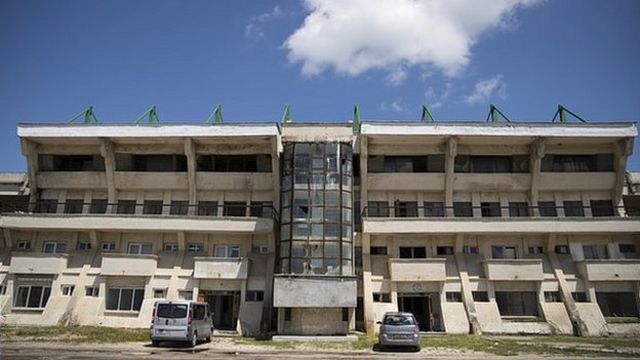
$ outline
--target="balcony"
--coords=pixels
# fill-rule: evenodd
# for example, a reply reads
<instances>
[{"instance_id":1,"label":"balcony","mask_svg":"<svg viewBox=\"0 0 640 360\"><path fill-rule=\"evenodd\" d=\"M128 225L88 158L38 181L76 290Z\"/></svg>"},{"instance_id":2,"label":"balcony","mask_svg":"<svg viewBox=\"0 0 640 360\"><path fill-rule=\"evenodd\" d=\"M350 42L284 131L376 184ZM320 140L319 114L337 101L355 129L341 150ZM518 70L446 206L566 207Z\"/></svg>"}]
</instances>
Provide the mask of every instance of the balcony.
<instances>
[{"instance_id":1,"label":"balcony","mask_svg":"<svg viewBox=\"0 0 640 360\"><path fill-rule=\"evenodd\" d=\"M159 190L178 189L187 190L188 188L188 176L186 172L147 172L125 171L115 171L115 184L116 188L121 189L148 190Z\"/></svg>"},{"instance_id":2,"label":"balcony","mask_svg":"<svg viewBox=\"0 0 640 360\"><path fill-rule=\"evenodd\" d=\"M194 273L194 278L201 279L239 279L243 280L248 278L248 270L249 266L247 258L225 258L203 257L195 257Z\"/></svg>"},{"instance_id":3,"label":"balcony","mask_svg":"<svg viewBox=\"0 0 640 360\"><path fill-rule=\"evenodd\" d=\"M151 276L155 273L157 264L157 256L149 254L140 255L136 254L103 254L100 275L109 276L142 276L147 277Z\"/></svg>"},{"instance_id":4,"label":"balcony","mask_svg":"<svg viewBox=\"0 0 640 360\"><path fill-rule=\"evenodd\" d=\"M42 171L37 174L38 187L52 189L82 189L101 188L106 189L107 185L105 172L93 171Z\"/></svg>"},{"instance_id":5,"label":"balcony","mask_svg":"<svg viewBox=\"0 0 640 360\"><path fill-rule=\"evenodd\" d=\"M392 281L407 282L438 281L445 281L446 275L445 265L446 259L444 258L407 259L399 259L395 258L388 261L390 274Z\"/></svg>"},{"instance_id":6,"label":"balcony","mask_svg":"<svg viewBox=\"0 0 640 360\"><path fill-rule=\"evenodd\" d=\"M356 307L357 285L355 276L334 276L312 275L275 275L274 280L274 307Z\"/></svg>"},{"instance_id":7,"label":"balcony","mask_svg":"<svg viewBox=\"0 0 640 360\"><path fill-rule=\"evenodd\" d=\"M59 274L67 268L67 263L68 255L66 254L33 253L29 252L12 252L8 273L19 274Z\"/></svg>"},{"instance_id":8,"label":"balcony","mask_svg":"<svg viewBox=\"0 0 640 360\"><path fill-rule=\"evenodd\" d=\"M640 281L640 259L604 259L602 260L585 260L577 262L577 267L579 272L585 280L590 281Z\"/></svg>"},{"instance_id":9,"label":"balcony","mask_svg":"<svg viewBox=\"0 0 640 360\"><path fill-rule=\"evenodd\" d=\"M490 259L483 261L484 272L487 279L493 281L542 281L544 277L543 271L542 260L540 259Z\"/></svg>"}]
</instances>

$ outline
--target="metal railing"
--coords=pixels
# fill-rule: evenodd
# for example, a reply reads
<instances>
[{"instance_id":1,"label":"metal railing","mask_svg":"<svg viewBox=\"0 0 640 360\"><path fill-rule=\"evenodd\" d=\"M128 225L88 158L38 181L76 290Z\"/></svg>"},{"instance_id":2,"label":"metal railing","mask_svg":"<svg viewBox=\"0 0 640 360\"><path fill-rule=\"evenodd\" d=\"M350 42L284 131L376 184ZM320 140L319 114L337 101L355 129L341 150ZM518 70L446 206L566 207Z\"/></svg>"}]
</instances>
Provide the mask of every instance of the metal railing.
<instances>
[{"instance_id":1,"label":"metal railing","mask_svg":"<svg viewBox=\"0 0 640 360\"><path fill-rule=\"evenodd\" d=\"M208 202L200 202L196 204L189 204L185 202L167 204L154 202L138 203L134 201L122 201L115 203L109 203L105 201L95 202L70 201L62 202L45 200L20 204L0 204L0 212L6 213L47 214L72 215L142 216L160 216L177 217L184 216L207 217L242 217L270 218L279 221L278 213L271 203L261 203L243 204Z\"/></svg>"}]
</instances>

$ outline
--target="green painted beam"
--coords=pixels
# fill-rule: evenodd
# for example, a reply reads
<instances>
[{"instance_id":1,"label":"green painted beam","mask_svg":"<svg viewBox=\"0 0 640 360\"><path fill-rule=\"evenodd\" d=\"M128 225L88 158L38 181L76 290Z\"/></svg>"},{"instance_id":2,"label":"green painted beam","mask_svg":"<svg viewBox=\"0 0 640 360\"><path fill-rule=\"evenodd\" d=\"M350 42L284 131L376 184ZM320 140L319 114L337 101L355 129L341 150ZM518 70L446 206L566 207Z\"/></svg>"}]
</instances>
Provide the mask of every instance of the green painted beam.
<instances>
[{"instance_id":1,"label":"green painted beam","mask_svg":"<svg viewBox=\"0 0 640 360\"><path fill-rule=\"evenodd\" d=\"M88 124L93 122L98 123L98 121L94 113L93 106L89 106L79 113L73 116L67 123L72 123L79 118L82 117L85 124Z\"/></svg>"},{"instance_id":2,"label":"green painted beam","mask_svg":"<svg viewBox=\"0 0 640 360\"><path fill-rule=\"evenodd\" d=\"M155 105L153 105L149 108L142 114L132 123L137 124L145 117L148 117L148 122L151 124L155 123L159 123L159 119L157 115L157 110Z\"/></svg>"},{"instance_id":3,"label":"green painted beam","mask_svg":"<svg viewBox=\"0 0 640 360\"><path fill-rule=\"evenodd\" d=\"M290 105L288 104L286 104L284 108L281 120L282 123L287 123L291 122L290 109Z\"/></svg>"},{"instance_id":4,"label":"green painted beam","mask_svg":"<svg viewBox=\"0 0 640 360\"><path fill-rule=\"evenodd\" d=\"M433 122L435 121L433 117L426 104L423 104L422 107L421 121L424 122Z\"/></svg>"}]
</instances>

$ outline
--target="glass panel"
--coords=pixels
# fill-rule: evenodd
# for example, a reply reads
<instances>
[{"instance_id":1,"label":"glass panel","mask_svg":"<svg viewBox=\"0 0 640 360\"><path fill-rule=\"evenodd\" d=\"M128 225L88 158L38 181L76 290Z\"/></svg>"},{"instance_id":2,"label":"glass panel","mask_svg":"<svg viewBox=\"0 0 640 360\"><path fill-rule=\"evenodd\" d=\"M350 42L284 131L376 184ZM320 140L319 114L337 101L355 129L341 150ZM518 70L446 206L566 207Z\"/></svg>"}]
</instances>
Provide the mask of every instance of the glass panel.
<instances>
[{"instance_id":1,"label":"glass panel","mask_svg":"<svg viewBox=\"0 0 640 360\"><path fill-rule=\"evenodd\" d=\"M352 256L351 251L352 253L352 247L351 243L342 243L342 258L345 259L350 259Z\"/></svg>"},{"instance_id":2,"label":"glass panel","mask_svg":"<svg viewBox=\"0 0 640 360\"><path fill-rule=\"evenodd\" d=\"M106 305L106 309L109 310L117 310L118 308L118 304L120 292L119 289L109 289L107 293Z\"/></svg>"},{"instance_id":3,"label":"glass panel","mask_svg":"<svg viewBox=\"0 0 640 360\"><path fill-rule=\"evenodd\" d=\"M134 293L133 310L140 310L141 306L144 296L144 289L136 289L135 288Z\"/></svg>"},{"instance_id":4,"label":"glass panel","mask_svg":"<svg viewBox=\"0 0 640 360\"><path fill-rule=\"evenodd\" d=\"M45 307L47 303L51 293L51 287L44 287L43 295L42 296L41 307ZM73 292L73 288L71 291Z\"/></svg>"},{"instance_id":5,"label":"glass panel","mask_svg":"<svg viewBox=\"0 0 640 360\"><path fill-rule=\"evenodd\" d=\"M305 261L302 259L297 258L299 259L291 259L291 273L297 274L301 274L304 273L305 267Z\"/></svg>"},{"instance_id":6,"label":"glass panel","mask_svg":"<svg viewBox=\"0 0 640 360\"><path fill-rule=\"evenodd\" d=\"M311 272L315 274L324 274L324 269L323 262L324 262L322 258L313 258L315 259L311 259Z\"/></svg>"},{"instance_id":7,"label":"glass panel","mask_svg":"<svg viewBox=\"0 0 640 360\"><path fill-rule=\"evenodd\" d=\"M325 261L327 268L326 274L337 275L341 274L340 273L340 263L339 259L326 259Z\"/></svg>"},{"instance_id":8,"label":"glass panel","mask_svg":"<svg viewBox=\"0 0 640 360\"><path fill-rule=\"evenodd\" d=\"M293 224L293 231L292 235L293 239L305 239L308 237L309 233L309 224L304 223L306 224Z\"/></svg>"},{"instance_id":9,"label":"glass panel","mask_svg":"<svg viewBox=\"0 0 640 360\"><path fill-rule=\"evenodd\" d=\"M322 241L312 241L309 243L310 255L312 257L321 257L323 256L323 252Z\"/></svg>"},{"instance_id":10,"label":"glass panel","mask_svg":"<svg viewBox=\"0 0 640 360\"><path fill-rule=\"evenodd\" d=\"M283 258L288 258L290 255L290 242L281 242L280 245L280 257Z\"/></svg>"},{"instance_id":11,"label":"glass panel","mask_svg":"<svg viewBox=\"0 0 640 360\"><path fill-rule=\"evenodd\" d=\"M303 257L306 255L305 252L305 242L295 241L292 242L291 255L293 257Z\"/></svg>"},{"instance_id":12,"label":"glass panel","mask_svg":"<svg viewBox=\"0 0 640 360\"><path fill-rule=\"evenodd\" d=\"M342 263L342 275L351 275L353 274L352 269L352 261L350 260L343 260Z\"/></svg>"},{"instance_id":13,"label":"glass panel","mask_svg":"<svg viewBox=\"0 0 640 360\"><path fill-rule=\"evenodd\" d=\"M121 289L120 301L120 305L118 310L131 310L132 308L133 293L133 289Z\"/></svg>"},{"instance_id":14,"label":"glass panel","mask_svg":"<svg viewBox=\"0 0 640 360\"><path fill-rule=\"evenodd\" d=\"M340 251L338 242L325 242L325 252L324 257L329 258L339 257L340 255L339 251Z\"/></svg>"},{"instance_id":15,"label":"glass panel","mask_svg":"<svg viewBox=\"0 0 640 360\"><path fill-rule=\"evenodd\" d=\"M25 286L19 286L16 298L15 305L17 307L26 307L27 303L28 295L29 291L29 287Z\"/></svg>"},{"instance_id":16,"label":"glass panel","mask_svg":"<svg viewBox=\"0 0 640 360\"><path fill-rule=\"evenodd\" d=\"M322 240L323 236L323 224L312 224L311 227L311 234L310 238L312 239L315 239Z\"/></svg>"},{"instance_id":17,"label":"glass panel","mask_svg":"<svg viewBox=\"0 0 640 360\"><path fill-rule=\"evenodd\" d=\"M324 208L322 207L313 207L311 210L311 214L310 221L313 222L323 222L324 212Z\"/></svg>"}]
</instances>

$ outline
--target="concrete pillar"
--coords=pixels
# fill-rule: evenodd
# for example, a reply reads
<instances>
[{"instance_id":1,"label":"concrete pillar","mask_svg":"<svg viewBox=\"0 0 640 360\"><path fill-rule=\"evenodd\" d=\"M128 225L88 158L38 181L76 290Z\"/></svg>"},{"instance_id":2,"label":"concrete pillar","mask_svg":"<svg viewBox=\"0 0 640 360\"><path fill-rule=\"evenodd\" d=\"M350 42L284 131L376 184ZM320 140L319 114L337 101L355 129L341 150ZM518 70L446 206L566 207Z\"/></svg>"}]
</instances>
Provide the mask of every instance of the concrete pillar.
<instances>
[{"instance_id":1,"label":"concrete pillar","mask_svg":"<svg viewBox=\"0 0 640 360\"><path fill-rule=\"evenodd\" d=\"M260 332L263 334L267 334L271 329L273 298L273 292L274 274L276 271L276 238L275 234L268 234L268 248L266 270L265 279L265 283L262 314L260 328Z\"/></svg>"},{"instance_id":2,"label":"concrete pillar","mask_svg":"<svg viewBox=\"0 0 640 360\"><path fill-rule=\"evenodd\" d=\"M271 146L272 146L271 153L272 175L273 196L272 200L274 208L280 211L280 165L279 154L280 156L282 146L280 137L278 136L273 139Z\"/></svg>"},{"instance_id":3,"label":"concrete pillar","mask_svg":"<svg viewBox=\"0 0 640 360\"><path fill-rule=\"evenodd\" d=\"M531 181L529 195L529 204L532 208L531 215L535 217L539 217L538 201L539 203L539 188L541 169L541 162L545 154L545 140L541 138L537 138L530 146L530 153L529 170L531 174Z\"/></svg>"},{"instance_id":4,"label":"concrete pillar","mask_svg":"<svg viewBox=\"0 0 640 360\"><path fill-rule=\"evenodd\" d=\"M364 314L365 330L367 334L372 335L375 333L375 317L372 287L371 273L370 236L371 235L362 233L362 237L363 275L362 285L363 291L363 298Z\"/></svg>"},{"instance_id":5,"label":"concrete pillar","mask_svg":"<svg viewBox=\"0 0 640 360\"><path fill-rule=\"evenodd\" d=\"M463 252L464 239L464 235L457 233L454 248L454 254L461 284L461 290L463 303L470 323L471 331L475 334L481 335L482 333L481 324L480 324L474 302L467 270Z\"/></svg>"},{"instance_id":6,"label":"concrete pillar","mask_svg":"<svg viewBox=\"0 0 640 360\"><path fill-rule=\"evenodd\" d=\"M12 231L11 230L7 228L3 228L2 231L3 231L4 243L5 249L10 249L14 246L13 235Z\"/></svg>"},{"instance_id":7,"label":"concrete pillar","mask_svg":"<svg viewBox=\"0 0 640 360\"><path fill-rule=\"evenodd\" d=\"M622 196L625 178L627 158L633 153L633 138L625 138L614 145L614 170L616 174L615 183L611 195L613 205L617 207L617 213L622 216L624 213L622 198Z\"/></svg>"},{"instance_id":8,"label":"concrete pillar","mask_svg":"<svg viewBox=\"0 0 640 360\"><path fill-rule=\"evenodd\" d=\"M100 151L101 151L101 155L104 159L107 188L107 198L108 204L106 213L116 213L116 206L114 206L117 200L117 195L115 183L115 155L113 143L107 139L102 139Z\"/></svg>"},{"instance_id":9,"label":"concrete pillar","mask_svg":"<svg viewBox=\"0 0 640 360\"><path fill-rule=\"evenodd\" d=\"M31 141L25 139L21 139L21 146L22 154L26 157L27 163L27 173L29 185L30 193L30 197L29 202L33 204L30 205L34 207L34 203L39 199L37 198L38 192L37 176L38 170L38 163L37 144Z\"/></svg>"},{"instance_id":10,"label":"concrete pillar","mask_svg":"<svg viewBox=\"0 0 640 360\"><path fill-rule=\"evenodd\" d=\"M457 148L458 142L456 137L450 137L446 144L445 157L445 197L446 217L453 217L453 190L455 159L457 152Z\"/></svg>"},{"instance_id":11,"label":"concrete pillar","mask_svg":"<svg viewBox=\"0 0 640 360\"><path fill-rule=\"evenodd\" d=\"M185 138L184 145L184 152L187 159L188 191L188 201L189 205L188 214L194 216L197 202L197 190L196 173L197 169L195 144L192 138Z\"/></svg>"}]
</instances>

